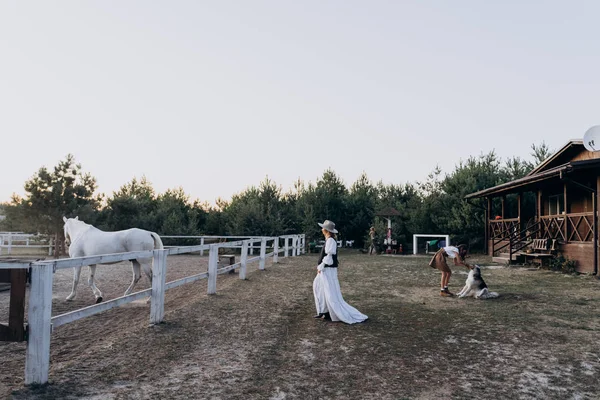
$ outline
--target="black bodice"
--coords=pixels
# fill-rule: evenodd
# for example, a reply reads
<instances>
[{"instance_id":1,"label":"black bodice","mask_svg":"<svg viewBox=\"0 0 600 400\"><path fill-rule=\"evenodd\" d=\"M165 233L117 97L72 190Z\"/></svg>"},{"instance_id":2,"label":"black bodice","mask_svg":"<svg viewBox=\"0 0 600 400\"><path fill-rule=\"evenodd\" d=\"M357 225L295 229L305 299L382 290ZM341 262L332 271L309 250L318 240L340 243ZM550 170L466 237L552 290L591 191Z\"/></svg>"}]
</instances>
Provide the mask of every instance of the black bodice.
<instances>
[{"instance_id":1,"label":"black bodice","mask_svg":"<svg viewBox=\"0 0 600 400\"><path fill-rule=\"evenodd\" d=\"M338 261L337 254L332 254L333 263L334 264L330 265L325 264L324 267L329 268L337 268L338 266ZM322 248L318 261L318 264L316 265L320 265L325 257L326 256L325 249L325 244Z\"/></svg>"}]
</instances>

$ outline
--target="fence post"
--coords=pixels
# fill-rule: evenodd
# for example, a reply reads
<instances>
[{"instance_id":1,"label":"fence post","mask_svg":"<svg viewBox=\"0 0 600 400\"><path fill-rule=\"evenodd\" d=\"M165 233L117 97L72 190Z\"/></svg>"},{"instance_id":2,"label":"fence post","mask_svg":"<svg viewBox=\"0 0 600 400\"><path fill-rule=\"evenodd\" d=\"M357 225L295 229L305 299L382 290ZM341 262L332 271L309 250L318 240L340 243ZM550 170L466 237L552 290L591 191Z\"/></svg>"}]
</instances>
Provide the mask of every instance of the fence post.
<instances>
[{"instance_id":1,"label":"fence post","mask_svg":"<svg viewBox=\"0 0 600 400\"><path fill-rule=\"evenodd\" d=\"M202 236L200 239L200 246L204 246L204 239ZM203 256L204 254L204 250L200 250L200 255Z\"/></svg>"},{"instance_id":2,"label":"fence post","mask_svg":"<svg viewBox=\"0 0 600 400\"><path fill-rule=\"evenodd\" d=\"M289 255L288 237L289 236L285 236L284 239L284 257L288 257Z\"/></svg>"},{"instance_id":3,"label":"fence post","mask_svg":"<svg viewBox=\"0 0 600 400\"><path fill-rule=\"evenodd\" d=\"M166 262L168 251L163 249L153 251L152 280L151 305L150 312L150 324L157 324L163 321L164 317L165 284L166 271L167 267L167 262Z\"/></svg>"},{"instance_id":4,"label":"fence post","mask_svg":"<svg viewBox=\"0 0 600 400\"><path fill-rule=\"evenodd\" d=\"M268 240L264 236L261 240L260 254L259 263L259 267L260 271L265 269L266 249L266 241Z\"/></svg>"},{"instance_id":5,"label":"fence post","mask_svg":"<svg viewBox=\"0 0 600 400\"><path fill-rule=\"evenodd\" d=\"M8 247L7 254L9 255L11 254L12 240L12 236L10 233L8 236Z\"/></svg>"},{"instance_id":6,"label":"fence post","mask_svg":"<svg viewBox=\"0 0 600 400\"><path fill-rule=\"evenodd\" d=\"M216 294L217 275L218 253L218 244L211 244L209 252L208 277L208 289L207 294Z\"/></svg>"},{"instance_id":7,"label":"fence post","mask_svg":"<svg viewBox=\"0 0 600 400\"><path fill-rule=\"evenodd\" d=\"M273 245L273 263L278 263L279 244L279 237L275 237Z\"/></svg>"},{"instance_id":8,"label":"fence post","mask_svg":"<svg viewBox=\"0 0 600 400\"><path fill-rule=\"evenodd\" d=\"M295 257L297 252L297 243L298 237L297 235L293 235L292 238L292 257Z\"/></svg>"},{"instance_id":9,"label":"fence post","mask_svg":"<svg viewBox=\"0 0 600 400\"><path fill-rule=\"evenodd\" d=\"M52 248L53 240L50 236L49 240L49 244L48 255L51 256L52 254L52 250L53 250Z\"/></svg>"},{"instance_id":10,"label":"fence post","mask_svg":"<svg viewBox=\"0 0 600 400\"><path fill-rule=\"evenodd\" d=\"M53 268L55 264L54 263L34 265L31 269L31 276L30 291L28 311L28 338L25 368L25 384L44 384L48 382L50 350L51 326L52 294Z\"/></svg>"},{"instance_id":11,"label":"fence post","mask_svg":"<svg viewBox=\"0 0 600 400\"><path fill-rule=\"evenodd\" d=\"M248 252L249 240L244 240L242 246L241 253L241 257L239 274L239 278L243 280L247 279L246 278L246 268Z\"/></svg>"}]
</instances>

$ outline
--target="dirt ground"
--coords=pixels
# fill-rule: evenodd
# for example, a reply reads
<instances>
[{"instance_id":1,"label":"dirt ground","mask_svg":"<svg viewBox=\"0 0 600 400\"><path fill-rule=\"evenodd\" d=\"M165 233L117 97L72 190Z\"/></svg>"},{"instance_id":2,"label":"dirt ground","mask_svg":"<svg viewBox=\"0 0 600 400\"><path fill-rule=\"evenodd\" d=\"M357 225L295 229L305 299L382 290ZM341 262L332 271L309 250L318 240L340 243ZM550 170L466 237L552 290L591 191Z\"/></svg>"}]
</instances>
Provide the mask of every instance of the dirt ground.
<instances>
[{"instance_id":1,"label":"dirt ground","mask_svg":"<svg viewBox=\"0 0 600 400\"><path fill-rule=\"evenodd\" d=\"M593 277L565 275L547 271L493 265L488 257L472 258L486 267L481 271L491 290L501 293L498 299L482 300L439 297L439 273L427 266L428 258L417 256L368 256L345 250L341 251L339 275L344 299L370 317L367 323L354 325L313 320L312 280L315 274L316 254L285 259L275 266L268 263L265 271L256 271L257 263L250 265L247 282L228 274L219 276L216 295L206 296L206 280L167 291L165 323L149 327L149 305L141 301L57 328L52 336L50 385L27 388L23 387L25 343L0 343L0 395L16 399L427 399L447 398L550 399L595 399L600 391L600 315L596 309L600 298L600 282ZM70 290L71 271L56 272L53 315L91 304L94 298L83 277L76 302L66 303L64 299ZM98 284L107 299L121 296L130 281L130 267L118 265L98 267ZM206 256L170 256L167 281L206 269ZM455 267L449 288L458 293L468 272ZM6 313L7 293L0 293L0 313ZM144 279L139 288L149 287Z\"/></svg>"}]
</instances>

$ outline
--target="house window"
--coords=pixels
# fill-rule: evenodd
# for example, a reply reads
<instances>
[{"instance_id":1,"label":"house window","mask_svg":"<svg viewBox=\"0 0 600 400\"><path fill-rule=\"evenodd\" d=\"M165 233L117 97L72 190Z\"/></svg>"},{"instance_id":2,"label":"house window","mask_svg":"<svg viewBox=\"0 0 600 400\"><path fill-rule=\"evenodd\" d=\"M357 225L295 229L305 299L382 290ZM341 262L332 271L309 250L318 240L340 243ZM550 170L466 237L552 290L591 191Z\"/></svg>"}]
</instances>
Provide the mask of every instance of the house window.
<instances>
[{"instance_id":1,"label":"house window","mask_svg":"<svg viewBox=\"0 0 600 400\"><path fill-rule=\"evenodd\" d=\"M562 195L557 195L549 196L549 215L556 215L561 214L565 211L564 204L564 195L560 194Z\"/></svg>"}]
</instances>

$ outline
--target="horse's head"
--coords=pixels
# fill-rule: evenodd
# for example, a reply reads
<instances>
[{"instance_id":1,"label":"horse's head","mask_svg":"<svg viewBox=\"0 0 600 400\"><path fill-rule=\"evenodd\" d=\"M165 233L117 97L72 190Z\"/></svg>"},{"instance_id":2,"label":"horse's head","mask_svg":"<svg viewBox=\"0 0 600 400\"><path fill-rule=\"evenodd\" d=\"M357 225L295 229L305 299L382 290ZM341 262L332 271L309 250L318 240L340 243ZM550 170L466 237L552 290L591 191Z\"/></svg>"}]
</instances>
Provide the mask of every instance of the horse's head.
<instances>
[{"instance_id":1,"label":"horse's head","mask_svg":"<svg viewBox=\"0 0 600 400\"><path fill-rule=\"evenodd\" d=\"M71 236L73 228L72 226L75 221L79 221L78 216L74 218L69 218L63 217L64 225L63 229L64 229L65 244L68 246L70 245L72 241L72 237Z\"/></svg>"}]
</instances>

